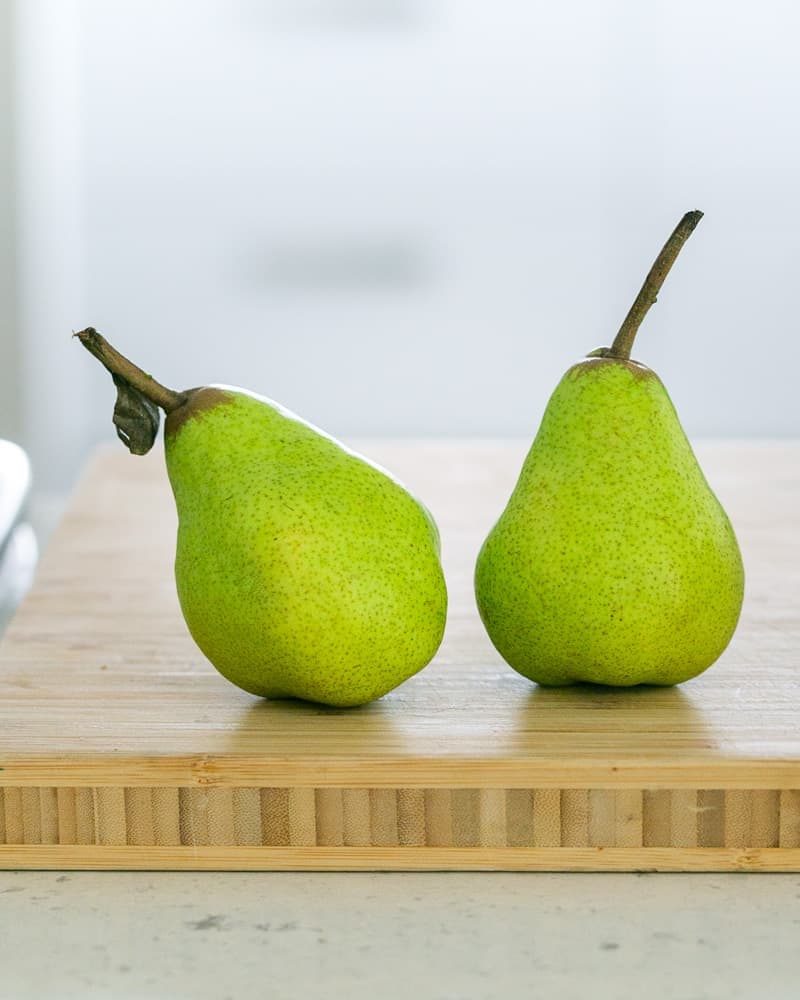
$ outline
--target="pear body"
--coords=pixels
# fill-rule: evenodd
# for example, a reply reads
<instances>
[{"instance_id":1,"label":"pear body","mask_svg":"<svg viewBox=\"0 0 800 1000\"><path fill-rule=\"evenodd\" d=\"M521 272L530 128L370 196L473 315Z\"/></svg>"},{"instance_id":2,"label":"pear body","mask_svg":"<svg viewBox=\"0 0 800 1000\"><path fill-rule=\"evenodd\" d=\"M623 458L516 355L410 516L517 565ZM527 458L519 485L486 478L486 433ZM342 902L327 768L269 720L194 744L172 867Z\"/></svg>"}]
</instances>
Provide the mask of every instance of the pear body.
<instances>
[{"instance_id":1,"label":"pear body","mask_svg":"<svg viewBox=\"0 0 800 1000\"><path fill-rule=\"evenodd\" d=\"M388 692L429 663L440 643L445 625L447 598L439 557L439 536L429 512L388 474L269 400L230 387L207 387L192 392L187 405L169 415L165 431L166 460L179 518L175 572L181 608L190 631L201 650L225 677L248 692L267 697L295 697L337 706L361 705Z\"/></svg>"},{"instance_id":2,"label":"pear body","mask_svg":"<svg viewBox=\"0 0 800 1000\"><path fill-rule=\"evenodd\" d=\"M559 686L581 681L617 686L642 684L672 685L696 676L712 664L726 647L737 625L743 597L744 575L739 549L731 524L704 477L663 384L651 370L634 362L597 356L571 367L553 393L508 505L484 543L476 563L475 588L480 613L494 646L515 670L541 684Z\"/></svg>"}]
</instances>

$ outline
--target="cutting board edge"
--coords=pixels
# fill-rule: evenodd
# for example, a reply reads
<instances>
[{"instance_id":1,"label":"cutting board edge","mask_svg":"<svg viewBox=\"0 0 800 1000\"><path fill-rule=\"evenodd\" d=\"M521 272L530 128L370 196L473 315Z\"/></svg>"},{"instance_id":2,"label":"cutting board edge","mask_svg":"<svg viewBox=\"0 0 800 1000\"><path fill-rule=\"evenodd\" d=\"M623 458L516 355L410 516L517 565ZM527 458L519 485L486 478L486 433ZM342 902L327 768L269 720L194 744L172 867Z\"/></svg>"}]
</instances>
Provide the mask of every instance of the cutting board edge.
<instances>
[{"instance_id":1,"label":"cutting board edge","mask_svg":"<svg viewBox=\"0 0 800 1000\"><path fill-rule=\"evenodd\" d=\"M796 789L800 784L800 758L669 758L640 761L589 759L532 759L509 758L481 759L446 757L342 757L275 759L244 755L174 756L95 754L61 755L0 755L0 785L13 787L57 785L105 787L163 786L234 787L261 786L281 787L488 788L657 788Z\"/></svg>"},{"instance_id":2,"label":"cutting board edge","mask_svg":"<svg viewBox=\"0 0 800 1000\"><path fill-rule=\"evenodd\" d=\"M384 870L425 871L589 871L684 872L723 871L756 872L800 872L800 848L560 848L448 848L412 847L390 848L342 848L184 847L156 848L38 845L0 846L0 870L16 869L83 870L113 870L366 871Z\"/></svg>"}]
</instances>

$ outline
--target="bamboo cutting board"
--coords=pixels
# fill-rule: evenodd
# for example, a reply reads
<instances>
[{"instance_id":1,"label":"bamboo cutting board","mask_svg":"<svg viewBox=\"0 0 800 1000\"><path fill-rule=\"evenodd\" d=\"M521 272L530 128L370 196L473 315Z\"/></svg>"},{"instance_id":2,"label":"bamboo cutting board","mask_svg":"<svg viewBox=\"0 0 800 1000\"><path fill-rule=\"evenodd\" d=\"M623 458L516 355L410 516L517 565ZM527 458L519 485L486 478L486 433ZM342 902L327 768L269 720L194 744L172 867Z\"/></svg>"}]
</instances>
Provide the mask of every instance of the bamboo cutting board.
<instances>
[{"instance_id":1,"label":"bamboo cutting board","mask_svg":"<svg viewBox=\"0 0 800 1000\"><path fill-rule=\"evenodd\" d=\"M748 573L746 608L733 645L711 671L677 689L540 689L506 667L491 647L477 616L470 588L475 552L512 488L526 446L519 444L372 443L367 453L398 473L432 507L442 530L451 609L445 644L429 668L374 705L348 710L256 699L225 682L193 646L180 617L171 571L176 520L160 454L135 460L120 448L96 456L44 558L37 582L0 646L0 867L131 868L800 870L800 443L727 444L699 449L704 468L737 527Z\"/></svg>"}]
</instances>

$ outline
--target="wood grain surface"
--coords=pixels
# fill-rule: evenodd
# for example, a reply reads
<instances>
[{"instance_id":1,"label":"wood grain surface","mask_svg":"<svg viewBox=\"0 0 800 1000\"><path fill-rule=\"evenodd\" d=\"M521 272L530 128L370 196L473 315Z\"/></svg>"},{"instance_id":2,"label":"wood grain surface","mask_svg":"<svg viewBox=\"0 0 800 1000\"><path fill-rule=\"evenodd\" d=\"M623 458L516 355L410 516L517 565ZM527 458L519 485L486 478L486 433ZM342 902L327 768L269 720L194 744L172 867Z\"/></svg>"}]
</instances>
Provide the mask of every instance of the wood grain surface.
<instances>
[{"instance_id":1,"label":"wood grain surface","mask_svg":"<svg viewBox=\"0 0 800 1000\"><path fill-rule=\"evenodd\" d=\"M37 582L0 645L0 865L40 867L606 868L798 870L800 839L800 445L793 443L726 444L698 448L703 467L736 525L748 574L743 620L729 649L711 671L679 688L617 691L585 686L548 692L505 667L480 625L470 588L475 553L512 487L526 448L522 444L371 443L365 451L400 475L430 506L440 524L450 596L449 626L441 652L426 670L374 705L350 711L254 698L225 682L195 648L180 617L171 573L176 520L160 454L134 459L120 449L100 451L83 480L40 566Z\"/></svg>"}]
</instances>

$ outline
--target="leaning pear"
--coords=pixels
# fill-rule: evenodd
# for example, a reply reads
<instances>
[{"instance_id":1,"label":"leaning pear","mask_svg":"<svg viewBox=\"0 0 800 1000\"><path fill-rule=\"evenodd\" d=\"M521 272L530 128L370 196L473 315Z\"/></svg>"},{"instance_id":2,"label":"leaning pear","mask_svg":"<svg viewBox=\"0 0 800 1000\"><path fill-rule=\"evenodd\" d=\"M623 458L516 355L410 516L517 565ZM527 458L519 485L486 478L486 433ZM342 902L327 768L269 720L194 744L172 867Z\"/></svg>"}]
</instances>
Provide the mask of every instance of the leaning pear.
<instances>
[{"instance_id":1,"label":"leaning pear","mask_svg":"<svg viewBox=\"0 0 800 1000\"><path fill-rule=\"evenodd\" d=\"M115 416L119 435L134 453L145 453L154 442L161 406L167 413L164 436L167 467L179 516L175 574L181 607L190 632L201 650L224 676L246 691L270 698L294 697L336 706L357 706L383 695L423 668L435 654L444 631L447 597L439 556L439 535L429 511L391 475L270 400L236 388L212 385L179 393L166 389L119 354L92 327L76 335L113 375L119 391Z\"/></svg>"}]
</instances>

